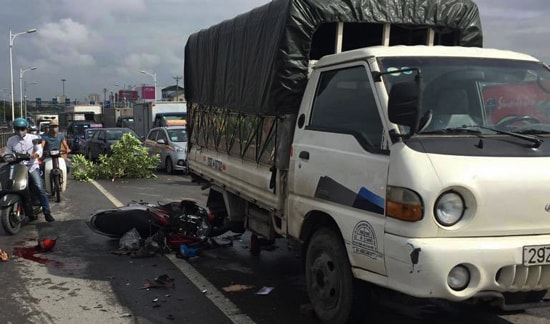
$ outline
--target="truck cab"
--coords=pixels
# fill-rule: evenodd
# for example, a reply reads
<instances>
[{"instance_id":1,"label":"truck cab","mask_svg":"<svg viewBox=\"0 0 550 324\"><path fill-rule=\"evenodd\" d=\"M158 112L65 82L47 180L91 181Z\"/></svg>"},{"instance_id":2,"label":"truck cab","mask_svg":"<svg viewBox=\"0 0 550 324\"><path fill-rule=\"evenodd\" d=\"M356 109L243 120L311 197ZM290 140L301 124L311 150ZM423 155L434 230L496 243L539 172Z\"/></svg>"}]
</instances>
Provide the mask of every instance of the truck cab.
<instances>
[{"instance_id":1,"label":"truck cab","mask_svg":"<svg viewBox=\"0 0 550 324\"><path fill-rule=\"evenodd\" d=\"M457 301L488 295L503 298L517 292L540 291L550 288L550 229L547 192L550 174L545 171L550 160L550 110L550 72L547 66L527 55L498 50L417 46L409 46L405 52L400 47L360 49L323 58L315 65L303 98L294 134L288 180L289 200L287 215L303 215L287 218L290 236L306 238L309 225L328 215L342 234L354 275L418 297L436 297Z\"/></svg>"}]
</instances>

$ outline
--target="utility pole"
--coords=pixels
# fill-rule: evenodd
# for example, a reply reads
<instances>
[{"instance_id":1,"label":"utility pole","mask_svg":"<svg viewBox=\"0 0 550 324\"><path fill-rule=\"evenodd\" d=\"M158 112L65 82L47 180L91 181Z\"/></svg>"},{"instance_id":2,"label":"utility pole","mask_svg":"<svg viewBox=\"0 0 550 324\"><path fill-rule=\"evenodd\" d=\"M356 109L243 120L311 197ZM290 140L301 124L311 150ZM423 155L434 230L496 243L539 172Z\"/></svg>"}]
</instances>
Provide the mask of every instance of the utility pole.
<instances>
[{"instance_id":1,"label":"utility pole","mask_svg":"<svg viewBox=\"0 0 550 324\"><path fill-rule=\"evenodd\" d=\"M176 80L176 94L175 98L178 99L179 82L180 79L181 81L182 77L179 76L176 76L172 78Z\"/></svg>"}]
</instances>

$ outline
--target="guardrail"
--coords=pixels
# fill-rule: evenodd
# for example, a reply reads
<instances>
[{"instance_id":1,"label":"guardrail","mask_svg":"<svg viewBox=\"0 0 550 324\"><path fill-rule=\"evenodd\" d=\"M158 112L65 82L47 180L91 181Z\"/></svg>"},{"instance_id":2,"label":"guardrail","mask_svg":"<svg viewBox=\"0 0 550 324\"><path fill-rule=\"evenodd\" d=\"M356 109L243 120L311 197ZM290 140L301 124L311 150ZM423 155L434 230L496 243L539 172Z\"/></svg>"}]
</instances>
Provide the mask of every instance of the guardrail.
<instances>
[{"instance_id":1,"label":"guardrail","mask_svg":"<svg viewBox=\"0 0 550 324\"><path fill-rule=\"evenodd\" d=\"M10 131L10 132L3 131L1 132L0 133L0 152L3 152L5 147L7 143L8 138L14 134L14 133Z\"/></svg>"}]
</instances>

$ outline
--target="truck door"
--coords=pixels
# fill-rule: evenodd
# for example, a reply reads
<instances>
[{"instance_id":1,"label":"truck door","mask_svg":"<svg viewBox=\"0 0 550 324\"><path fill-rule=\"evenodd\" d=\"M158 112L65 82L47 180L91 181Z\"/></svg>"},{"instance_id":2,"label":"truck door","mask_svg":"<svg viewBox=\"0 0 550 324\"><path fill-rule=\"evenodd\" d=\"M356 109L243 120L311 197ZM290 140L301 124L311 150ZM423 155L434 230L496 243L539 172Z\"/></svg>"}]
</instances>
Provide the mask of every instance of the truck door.
<instances>
[{"instance_id":1,"label":"truck door","mask_svg":"<svg viewBox=\"0 0 550 324\"><path fill-rule=\"evenodd\" d=\"M312 209L329 215L337 222L345 243L352 265L377 273L385 274L383 237L385 221L384 215L386 182L389 163L389 152L384 148L387 137L374 93L372 79L366 62L361 62L322 69L313 75L305 95L294 136L292 157L290 163L289 198L290 214L305 216ZM303 118L304 123L299 122Z\"/></svg>"}]
</instances>

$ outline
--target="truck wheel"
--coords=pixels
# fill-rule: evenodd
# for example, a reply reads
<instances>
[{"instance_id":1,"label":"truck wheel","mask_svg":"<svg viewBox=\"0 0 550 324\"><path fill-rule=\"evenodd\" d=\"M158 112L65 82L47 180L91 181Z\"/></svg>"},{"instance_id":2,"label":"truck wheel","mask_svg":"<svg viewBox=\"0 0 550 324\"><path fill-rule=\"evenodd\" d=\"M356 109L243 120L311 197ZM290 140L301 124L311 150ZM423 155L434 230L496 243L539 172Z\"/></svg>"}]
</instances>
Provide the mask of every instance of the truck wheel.
<instances>
[{"instance_id":1,"label":"truck wheel","mask_svg":"<svg viewBox=\"0 0 550 324\"><path fill-rule=\"evenodd\" d=\"M353 277L346 250L341 238L335 231L328 228L321 228L314 233L307 247L305 267L306 275L306 283L309 296L313 309L319 319L326 323L346 323L351 314L353 302Z\"/></svg>"},{"instance_id":2,"label":"truck wheel","mask_svg":"<svg viewBox=\"0 0 550 324\"><path fill-rule=\"evenodd\" d=\"M165 165L166 168L166 172L169 174L173 174L174 172L173 162L172 161L170 157L167 157Z\"/></svg>"}]
</instances>

